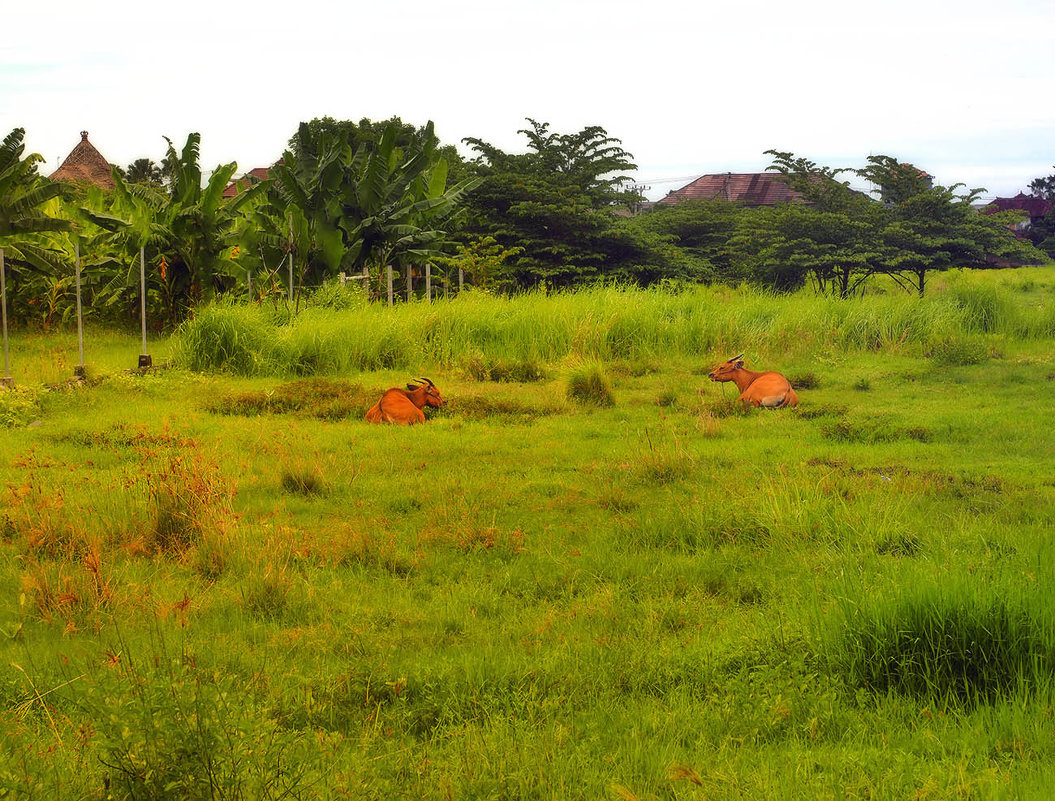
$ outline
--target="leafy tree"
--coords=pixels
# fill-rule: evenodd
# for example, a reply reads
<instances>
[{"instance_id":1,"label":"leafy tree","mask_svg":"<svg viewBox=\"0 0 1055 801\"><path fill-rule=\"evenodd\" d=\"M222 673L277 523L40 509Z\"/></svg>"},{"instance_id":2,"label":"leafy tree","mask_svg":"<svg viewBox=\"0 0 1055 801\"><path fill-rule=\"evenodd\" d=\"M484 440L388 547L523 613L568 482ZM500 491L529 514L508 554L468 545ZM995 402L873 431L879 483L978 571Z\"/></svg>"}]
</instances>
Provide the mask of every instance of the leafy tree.
<instances>
[{"instance_id":1,"label":"leafy tree","mask_svg":"<svg viewBox=\"0 0 1055 801\"><path fill-rule=\"evenodd\" d=\"M1055 174L1044 178L1036 178L1029 184L1030 194L1048 202L1049 208L1045 216L1039 221L1035 222L1030 231L1030 238L1038 248L1050 257L1055 258Z\"/></svg>"},{"instance_id":2,"label":"leafy tree","mask_svg":"<svg viewBox=\"0 0 1055 801\"><path fill-rule=\"evenodd\" d=\"M659 205L646 213L635 216L628 223L631 227L655 235L659 242L658 247L667 253L669 262L678 264L680 277L709 281L720 279L735 279L727 244L737 229L741 216L750 211L739 204L717 199Z\"/></svg>"},{"instance_id":3,"label":"leafy tree","mask_svg":"<svg viewBox=\"0 0 1055 801\"><path fill-rule=\"evenodd\" d=\"M494 288L501 288L505 262L521 253L521 248L504 248L492 237L473 237L468 243L457 243L454 255L442 255L437 260L438 264L447 271L462 270L475 287L486 290Z\"/></svg>"},{"instance_id":4,"label":"leafy tree","mask_svg":"<svg viewBox=\"0 0 1055 801\"><path fill-rule=\"evenodd\" d=\"M360 119L358 123L348 120L336 120L327 116L302 123L289 141L288 150L299 158L303 147L311 152L317 152L319 137L345 143L353 154L364 148L368 151L373 151L378 147L386 130L391 127L395 128L394 147L402 151L426 146L428 139L434 136L432 123L417 127L410 123L403 122L397 115L385 121L373 121L367 118ZM453 185L466 178L462 157L453 145L441 145L435 140L431 145L437 156L445 160L448 166L448 180Z\"/></svg>"},{"instance_id":5,"label":"leafy tree","mask_svg":"<svg viewBox=\"0 0 1055 801\"><path fill-rule=\"evenodd\" d=\"M630 188L627 173L636 168L629 153L600 126L590 126L575 134L550 133L549 125L528 118L529 128L518 131L528 139L528 153L513 155L475 137L464 140L477 154L472 166L483 183L468 199L467 234L494 238L503 248L522 248L522 252L508 262L510 266L505 277L508 284L520 287L543 283L564 287L580 280L602 277L631 278L643 275L642 264L663 268L653 245L639 230L618 222L613 213L616 208L638 202L641 196Z\"/></svg>"},{"instance_id":6,"label":"leafy tree","mask_svg":"<svg viewBox=\"0 0 1055 801\"><path fill-rule=\"evenodd\" d=\"M155 280L168 322L175 323L204 297L231 287L236 279L229 256L231 248L237 245L237 223L243 208L256 201L266 184L251 187L232 198L223 198L223 191L238 167L234 162L216 168L204 184L199 161L200 134L191 132L182 151L177 151L169 139L166 161L173 169L167 188L143 183L128 183L115 171L115 189L112 203L102 209L89 209L89 216L92 221L113 233L124 248L129 268L122 278L126 287L138 283L138 251L144 246L160 280Z\"/></svg>"},{"instance_id":7,"label":"leafy tree","mask_svg":"<svg viewBox=\"0 0 1055 801\"><path fill-rule=\"evenodd\" d=\"M335 275L338 270L372 272L380 283L385 268L391 264L405 270L440 254L462 197L480 182L471 178L448 187L449 163L438 154L440 149L431 122L417 130L393 120L385 124L378 139L361 138L354 154L351 147L352 135L336 125L302 124L295 139L297 149L286 151L280 164L275 166L275 208L292 224L302 275L317 281Z\"/></svg>"},{"instance_id":8,"label":"leafy tree","mask_svg":"<svg viewBox=\"0 0 1055 801\"><path fill-rule=\"evenodd\" d=\"M978 268L992 266L999 261L1031 261L1040 255L1009 231L1010 214L987 215L979 212L975 204L983 189L966 190L962 183L947 187L933 185L930 177L911 164L901 163L888 155L869 156L867 166L854 172L877 186L887 212L878 218L880 250L877 269L899 283L907 282L922 296L925 290L927 273L954 268Z\"/></svg>"},{"instance_id":9,"label":"leafy tree","mask_svg":"<svg viewBox=\"0 0 1055 801\"><path fill-rule=\"evenodd\" d=\"M1055 207L1055 174L1044 178L1036 178L1029 184L1030 194L1043 199Z\"/></svg>"},{"instance_id":10,"label":"leafy tree","mask_svg":"<svg viewBox=\"0 0 1055 801\"><path fill-rule=\"evenodd\" d=\"M68 221L49 215L43 208L53 199L63 194L63 186L38 175L36 164L44 159L37 153L24 157L24 129L16 128L7 135L0 146L0 247L4 247L6 263L47 274L61 266L61 259L53 247L39 235L45 232L63 231L69 228Z\"/></svg>"},{"instance_id":11,"label":"leafy tree","mask_svg":"<svg viewBox=\"0 0 1055 801\"><path fill-rule=\"evenodd\" d=\"M438 142L429 121L420 145L401 149L396 146L397 126L389 124L374 150L362 145L353 159L349 177L341 196L342 224L347 236L351 263L376 272L379 282L382 273L390 263L406 269L438 256L449 236L444 229L457 212L461 200L481 182L476 178L469 178L447 189L448 163L435 152Z\"/></svg>"},{"instance_id":12,"label":"leafy tree","mask_svg":"<svg viewBox=\"0 0 1055 801\"><path fill-rule=\"evenodd\" d=\"M148 158L138 158L125 169L116 168L118 172L127 183L147 183L161 186L167 178L163 169Z\"/></svg>"},{"instance_id":13,"label":"leafy tree","mask_svg":"<svg viewBox=\"0 0 1055 801\"><path fill-rule=\"evenodd\" d=\"M728 244L733 273L781 291L791 291L811 282L818 292L847 297L857 291L874 272L876 256L872 219L860 209L856 215L843 211L829 211L794 203L784 203L777 206L745 209Z\"/></svg>"},{"instance_id":14,"label":"leafy tree","mask_svg":"<svg viewBox=\"0 0 1055 801\"><path fill-rule=\"evenodd\" d=\"M859 289L871 275L882 274L923 294L928 272L956 267L986 267L1004 260L1031 260L1037 252L1008 231L1006 215L981 215L973 204L982 190L962 191L962 183L950 187L932 186L929 176L916 168L885 155L870 156L864 169L830 169L781 151L766 151L774 156L773 168L803 197L805 208L794 212L785 210L764 215L767 225L746 224L735 240L740 254L764 281L779 276L784 285L793 284L792 276L813 276L820 291L832 291L843 298ZM882 203L854 190L837 176L849 171L874 183Z\"/></svg>"}]
</instances>

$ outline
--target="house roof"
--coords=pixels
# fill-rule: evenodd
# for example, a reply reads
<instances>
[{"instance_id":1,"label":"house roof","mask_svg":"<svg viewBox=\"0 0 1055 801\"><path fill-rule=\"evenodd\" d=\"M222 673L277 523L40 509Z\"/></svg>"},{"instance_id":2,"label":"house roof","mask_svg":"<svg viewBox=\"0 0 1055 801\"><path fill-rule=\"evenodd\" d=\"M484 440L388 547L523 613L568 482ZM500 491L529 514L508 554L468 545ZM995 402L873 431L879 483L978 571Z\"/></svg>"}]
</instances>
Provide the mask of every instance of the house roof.
<instances>
[{"instance_id":1,"label":"house roof","mask_svg":"<svg viewBox=\"0 0 1055 801\"><path fill-rule=\"evenodd\" d=\"M251 176L257 180L268 180L270 168L257 167L251 170L239 178L234 180L227 185L223 192L223 197L227 198L233 197L242 191L248 188L251 184L247 177Z\"/></svg>"},{"instance_id":2,"label":"house roof","mask_svg":"<svg viewBox=\"0 0 1055 801\"><path fill-rule=\"evenodd\" d=\"M88 131L81 131L81 140L56 171L50 175L51 180L90 183L106 189L113 189L115 185L112 175L111 166L96 148L88 141Z\"/></svg>"},{"instance_id":3,"label":"house roof","mask_svg":"<svg viewBox=\"0 0 1055 801\"><path fill-rule=\"evenodd\" d=\"M800 200L802 196L793 190L774 173L722 173L716 174L704 175L678 190L671 192L657 204L673 204L691 200L703 200L722 199L754 206L767 205Z\"/></svg>"},{"instance_id":4,"label":"house roof","mask_svg":"<svg viewBox=\"0 0 1055 801\"><path fill-rule=\"evenodd\" d=\"M1042 198L1021 193L1012 198L996 198L983 209L989 213L1000 211L1015 210L1027 212L1032 220L1036 220L1045 216L1051 208L1051 204Z\"/></svg>"}]
</instances>

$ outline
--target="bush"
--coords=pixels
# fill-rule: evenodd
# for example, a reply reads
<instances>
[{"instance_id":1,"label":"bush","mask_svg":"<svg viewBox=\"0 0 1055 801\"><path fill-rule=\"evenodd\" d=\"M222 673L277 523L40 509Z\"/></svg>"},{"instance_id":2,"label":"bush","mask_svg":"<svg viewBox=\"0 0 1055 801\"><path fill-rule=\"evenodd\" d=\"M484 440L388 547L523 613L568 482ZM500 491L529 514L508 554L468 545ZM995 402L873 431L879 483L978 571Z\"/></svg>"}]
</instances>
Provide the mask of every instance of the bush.
<instances>
[{"instance_id":1,"label":"bush","mask_svg":"<svg viewBox=\"0 0 1055 801\"><path fill-rule=\"evenodd\" d=\"M614 406L615 402L614 395L608 380L601 368L595 365L581 367L575 370L569 375L567 391L568 397L583 404L604 407Z\"/></svg>"},{"instance_id":2,"label":"bush","mask_svg":"<svg viewBox=\"0 0 1055 801\"><path fill-rule=\"evenodd\" d=\"M980 364L990 359L990 349L983 337L975 336L961 336L959 337L948 337L938 341L932 346L928 355L939 365L948 366L964 366Z\"/></svg>"},{"instance_id":3,"label":"bush","mask_svg":"<svg viewBox=\"0 0 1055 801\"><path fill-rule=\"evenodd\" d=\"M902 597L878 600L869 605L855 606L845 617L836 640L835 661L837 668L854 684L881 693L891 691L930 699L971 703L990 702L1024 688L1039 689L1055 667L1055 640L1050 613L1042 612L1044 605L1024 594L990 589L987 594L977 589L977 582L951 582L941 587L922 587L910 584Z\"/></svg>"},{"instance_id":4,"label":"bush","mask_svg":"<svg viewBox=\"0 0 1055 801\"><path fill-rule=\"evenodd\" d=\"M0 388L0 426L9 428L25 426L39 417L39 405L36 393L27 389L14 387L12 388Z\"/></svg>"}]
</instances>

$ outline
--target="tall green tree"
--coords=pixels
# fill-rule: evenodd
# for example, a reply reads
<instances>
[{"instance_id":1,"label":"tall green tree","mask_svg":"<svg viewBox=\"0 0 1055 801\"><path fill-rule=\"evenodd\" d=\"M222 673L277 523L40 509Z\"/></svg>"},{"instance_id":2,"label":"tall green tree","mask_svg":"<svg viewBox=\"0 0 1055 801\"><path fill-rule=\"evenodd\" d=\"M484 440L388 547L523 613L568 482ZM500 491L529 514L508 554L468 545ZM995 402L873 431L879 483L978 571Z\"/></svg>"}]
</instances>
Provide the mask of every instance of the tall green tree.
<instances>
[{"instance_id":1,"label":"tall green tree","mask_svg":"<svg viewBox=\"0 0 1055 801\"><path fill-rule=\"evenodd\" d=\"M967 190L962 183L947 187L935 185L928 175L914 166L885 155L869 156L864 168L855 171L857 175L871 182L883 203L884 213L877 218L877 238L880 245L876 270L924 295L928 274L952 268L985 268L1000 264L1036 261L1040 255L1029 243L1015 236L1010 229L1013 214L981 214L976 202L985 189Z\"/></svg>"},{"instance_id":2,"label":"tall green tree","mask_svg":"<svg viewBox=\"0 0 1055 801\"><path fill-rule=\"evenodd\" d=\"M551 132L548 124L528 118L529 127L518 131L526 136L528 153L510 154L476 137L464 140L477 154L472 166L483 183L468 197L467 234L493 238L504 248L522 248L522 253L507 262L506 283L522 288L542 283L560 287L599 277L632 278L641 273L638 268L656 261L655 244L615 218L614 211L640 201L640 196L631 186L628 173L636 169L630 154L600 126L590 126L570 135Z\"/></svg>"},{"instance_id":3,"label":"tall green tree","mask_svg":"<svg viewBox=\"0 0 1055 801\"><path fill-rule=\"evenodd\" d=\"M38 175L36 165L44 159L36 153L25 156L24 129L16 128L7 135L0 146L0 247L4 248L6 262L11 265L45 273L61 268L61 255L42 234L69 229L69 221L49 215L45 209L51 200L63 195L63 186Z\"/></svg>"},{"instance_id":4,"label":"tall green tree","mask_svg":"<svg viewBox=\"0 0 1055 801\"><path fill-rule=\"evenodd\" d=\"M138 283L138 255L140 247L144 247L152 265L152 278L169 322L175 324L200 300L231 287L240 276L233 274L230 250L237 245L238 222L244 208L258 199L267 184L253 186L231 198L223 198L223 192L238 166L234 163L218 166L204 182L200 164L200 135L192 132L180 152L169 139L166 162L171 165L171 179L166 188L144 183L128 183L114 170L115 188L112 201L103 209L89 209L89 216L92 221L110 231L124 247L129 269L121 279L127 287Z\"/></svg>"},{"instance_id":5,"label":"tall green tree","mask_svg":"<svg viewBox=\"0 0 1055 801\"><path fill-rule=\"evenodd\" d=\"M438 154L441 150L431 122L418 131L393 120L383 125L379 138L362 137L353 154L350 137L339 126L302 123L296 137L297 148L285 152L281 163L272 170L275 178L274 206L277 214L291 223L300 273L315 282L335 275L338 270L349 272L370 271L379 281L385 268L391 265L403 271L440 255L449 238L449 230L464 195L480 182L470 177L450 187L448 161Z\"/></svg>"},{"instance_id":6,"label":"tall green tree","mask_svg":"<svg viewBox=\"0 0 1055 801\"><path fill-rule=\"evenodd\" d=\"M762 213L768 224L758 226L749 220L734 240L742 262L755 267L757 276L767 281L776 269L786 285L812 277L821 291L830 291L842 297L855 293L872 275L884 275L922 294L930 272L957 267L983 267L1035 259L1038 253L1008 230L1006 215L982 215L973 205L982 190L965 191L962 184L946 187L933 185L930 177L914 166L885 155L870 156L862 169L831 169L783 151L766 151L775 158L771 166L803 199L801 210L784 210ZM847 171L873 183L876 199L854 190L839 176Z\"/></svg>"},{"instance_id":7,"label":"tall green tree","mask_svg":"<svg viewBox=\"0 0 1055 801\"><path fill-rule=\"evenodd\" d=\"M1039 222L1035 222L1030 231L1030 239L1039 249L1050 257L1055 259L1055 173L1054 175L1034 179L1029 185L1030 194L1046 201L1049 205L1047 213Z\"/></svg>"},{"instance_id":8,"label":"tall green tree","mask_svg":"<svg viewBox=\"0 0 1055 801\"><path fill-rule=\"evenodd\" d=\"M430 121L420 143L403 149L396 146L397 127L388 125L375 149L361 146L353 159L349 177L341 196L342 224L348 238L350 260L355 266L376 271L379 280L382 271L390 264L406 269L438 256L449 238L447 228L466 194L479 186L480 178L469 178L448 189L448 162L436 154L438 142Z\"/></svg>"},{"instance_id":9,"label":"tall green tree","mask_svg":"<svg viewBox=\"0 0 1055 801\"><path fill-rule=\"evenodd\" d=\"M140 158L133 161L126 169L117 168L123 179L128 183L148 183L161 186L166 179L165 171L149 158Z\"/></svg>"}]
</instances>

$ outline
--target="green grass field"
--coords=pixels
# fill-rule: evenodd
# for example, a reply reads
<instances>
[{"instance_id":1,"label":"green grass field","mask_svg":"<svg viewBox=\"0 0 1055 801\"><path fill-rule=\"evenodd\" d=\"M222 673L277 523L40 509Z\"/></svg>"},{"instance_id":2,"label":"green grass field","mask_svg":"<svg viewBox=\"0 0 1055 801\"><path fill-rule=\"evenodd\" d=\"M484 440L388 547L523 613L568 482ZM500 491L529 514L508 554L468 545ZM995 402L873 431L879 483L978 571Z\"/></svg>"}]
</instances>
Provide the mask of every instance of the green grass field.
<instances>
[{"instance_id":1,"label":"green grass field","mask_svg":"<svg viewBox=\"0 0 1055 801\"><path fill-rule=\"evenodd\" d=\"M155 371L136 375L137 335L88 329L88 382L69 382L77 352L73 333L12 333L14 389L0 395L0 798L545 798L560 799L1047 798L1055 781L1055 425L1055 265L1042 268L940 276L925 299L879 293L848 301L723 289L648 292L616 288L506 299L469 294L446 303L380 307L332 298L289 323L266 311L227 305L204 309L175 336L151 339ZM706 371L741 350L752 368L782 370L798 388L801 406L772 413L737 408L733 386L709 383ZM422 427L372 427L361 418L382 390L426 374L450 401Z\"/></svg>"}]
</instances>

